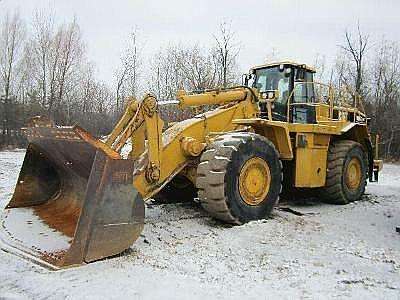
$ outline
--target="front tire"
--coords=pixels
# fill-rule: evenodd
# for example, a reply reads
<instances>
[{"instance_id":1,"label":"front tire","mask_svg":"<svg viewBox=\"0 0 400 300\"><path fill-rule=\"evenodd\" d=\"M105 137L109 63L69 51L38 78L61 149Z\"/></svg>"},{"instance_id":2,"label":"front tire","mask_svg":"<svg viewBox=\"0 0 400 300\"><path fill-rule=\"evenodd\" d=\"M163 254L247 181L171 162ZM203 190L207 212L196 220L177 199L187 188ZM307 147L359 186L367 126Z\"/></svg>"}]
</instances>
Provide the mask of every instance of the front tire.
<instances>
[{"instance_id":1,"label":"front tire","mask_svg":"<svg viewBox=\"0 0 400 300\"><path fill-rule=\"evenodd\" d=\"M282 166L278 152L272 142L262 136L252 133L233 133L219 136L202 155L197 171L197 182L198 194L201 206L215 218L233 224L241 224L253 220L263 219L269 215L274 206L278 201L282 183Z\"/></svg>"}]
</instances>

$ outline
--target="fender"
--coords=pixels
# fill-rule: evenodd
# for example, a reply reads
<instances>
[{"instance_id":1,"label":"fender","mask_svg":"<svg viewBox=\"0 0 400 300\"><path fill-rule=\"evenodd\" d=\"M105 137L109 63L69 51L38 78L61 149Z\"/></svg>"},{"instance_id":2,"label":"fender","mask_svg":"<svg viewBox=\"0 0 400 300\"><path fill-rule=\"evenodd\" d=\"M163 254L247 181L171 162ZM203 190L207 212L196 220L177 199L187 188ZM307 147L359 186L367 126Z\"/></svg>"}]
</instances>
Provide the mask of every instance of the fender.
<instances>
[{"instance_id":1,"label":"fender","mask_svg":"<svg viewBox=\"0 0 400 300\"><path fill-rule=\"evenodd\" d=\"M272 141L280 154L280 158L284 160L292 160L294 156L293 155L293 151L289 133L288 123L277 121L272 121L264 119L258 118L253 118L249 119L236 119L231 123L247 126L251 126L255 131L257 133L266 137Z\"/></svg>"}]
</instances>

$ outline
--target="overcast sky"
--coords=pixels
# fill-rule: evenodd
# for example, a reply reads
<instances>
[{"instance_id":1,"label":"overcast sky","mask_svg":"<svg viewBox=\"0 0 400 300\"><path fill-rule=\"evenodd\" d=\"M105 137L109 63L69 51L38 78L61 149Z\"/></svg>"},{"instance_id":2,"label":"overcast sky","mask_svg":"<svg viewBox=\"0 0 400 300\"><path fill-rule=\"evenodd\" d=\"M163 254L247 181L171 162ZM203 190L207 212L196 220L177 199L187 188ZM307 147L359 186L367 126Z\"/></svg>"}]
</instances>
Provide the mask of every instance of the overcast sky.
<instances>
[{"instance_id":1,"label":"overcast sky","mask_svg":"<svg viewBox=\"0 0 400 300\"><path fill-rule=\"evenodd\" d=\"M313 64L316 54L325 55L328 61L332 61L338 50L337 45L343 41L344 30L354 28L360 23L362 30L368 33L376 41L384 36L388 39L400 41L400 0L267 0L263 1L247 0L240 1L228 0L166 0L162 1L118 0L111 1L99 0L0 0L0 18L7 11L19 9L22 17L30 22L35 9L53 10L57 23L67 22L76 16L86 42L89 58L97 64L98 77L105 81L110 81L127 36L136 25L141 32L141 40L145 42L145 53L147 57L170 42L197 43L207 46L212 43L212 36L217 30L218 24L225 20L231 22L241 44L239 64L243 72L248 70L250 66L263 63L271 48L275 48L279 51L280 57Z\"/></svg>"}]
</instances>

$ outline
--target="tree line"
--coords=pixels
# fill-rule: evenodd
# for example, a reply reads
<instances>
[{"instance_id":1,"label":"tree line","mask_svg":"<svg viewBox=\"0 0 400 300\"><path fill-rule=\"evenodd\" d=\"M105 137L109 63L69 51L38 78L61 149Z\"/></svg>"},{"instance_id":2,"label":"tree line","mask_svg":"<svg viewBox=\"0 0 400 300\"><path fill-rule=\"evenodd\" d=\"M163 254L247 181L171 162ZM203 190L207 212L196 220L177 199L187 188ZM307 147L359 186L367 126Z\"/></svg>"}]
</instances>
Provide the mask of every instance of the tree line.
<instances>
[{"instance_id":1,"label":"tree line","mask_svg":"<svg viewBox=\"0 0 400 300\"><path fill-rule=\"evenodd\" d=\"M189 44L171 43L149 57L144 56L144 46L138 29L133 29L127 40L111 82L106 83L96 79L96 65L90 61L78 22L74 19L62 24L56 24L54 16L37 11L29 23L22 19L18 12L5 14L0 26L0 147L21 146L24 142L19 129L24 126L31 117L38 115L48 116L58 124L67 125L80 124L97 136L107 134L113 127L124 108L128 95L140 98L145 91L150 91L162 100L174 99L177 89L194 91L240 84L241 76L238 65L241 44L229 23L223 21L210 38L209 46L205 47L198 44ZM373 40L358 27L344 31L343 39L337 49L337 56L333 64L326 65L325 55L316 55L315 64L317 71L317 78L338 88L345 87L360 95L364 102L367 114L370 118L370 130L381 135L381 152L385 158L400 158L400 120L399 116L400 72L400 47L398 41L390 41L385 39ZM178 121L194 114L191 110L179 111L172 107L164 106L161 112L162 116L169 121ZM272 47L270 56L266 54L265 61L280 59L279 51Z\"/></svg>"},{"instance_id":2,"label":"tree line","mask_svg":"<svg viewBox=\"0 0 400 300\"><path fill-rule=\"evenodd\" d=\"M374 40L367 34L363 33L358 25L353 31L345 30L343 41L339 46L339 50L334 65L330 71L324 73L325 80L329 72L329 82L336 87L345 87L349 89L360 96L363 101L366 113L369 119L369 126L371 133L380 135L379 149L382 157L388 159L400 159L400 46L399 41L391 41L384 38Z\"/></svg>"},{"instance_id":3,"label":"tree line","mask_svg":"<svg viewBox=\"0 0 400 300\"><path fill-rule=\"evenodd\" d=\"M35 13L31 26L27 25L17 12L13 14L7 14L1 23L0 34L0 66L1 125L2 141L3 145L19 143L19 129L25 125L31 116L42 115L47 116L58 123L67 125L79 122L89 129L97 133L108 131L112 127L108 123L110 118L112 94L107 85L96 80L94 73L94 67L87 58L85 46L78 23L74 18L71 22L56 26L53 17L39 13Z\"/></svg>"},{"instance_id":4,"label":"tree line","mask_svg":"<svg viewBox=\"0 0 400 300\"><path fill-rule=\"evenodd\" d=\"M185 46L178 44L172 44L165 49L161 50L150 58L150 68L144 70L143 48L138 37L138 29L133 30L128 39L115 72L113 82L103 83L95 77L95 65L87 56L86 46L76 18L64 24L56 24L54 16L40 12L35 12L32 23L25 22L17 12L6 14L0 25L0 121L0 147L11 146L21 146L24 142L19 129L24 126L31 117L38 115L47 116L57 124L71 125L77 122L97 136L109 133L124 108L125 102L128 96L141 97L144 91L150 91L161 99L173 99L177 89L200 90L221 86L233 85L238 77L236 61L239 49L229 23L222 23L217 34L210 37L212 44L209 48L193 45ZM178 115L176 109L165 107L162 115L169 120L178 120L191 114L190 110ZM148 78L143 78L143 73L147 74Z\"/></svg>"}]
</instances>

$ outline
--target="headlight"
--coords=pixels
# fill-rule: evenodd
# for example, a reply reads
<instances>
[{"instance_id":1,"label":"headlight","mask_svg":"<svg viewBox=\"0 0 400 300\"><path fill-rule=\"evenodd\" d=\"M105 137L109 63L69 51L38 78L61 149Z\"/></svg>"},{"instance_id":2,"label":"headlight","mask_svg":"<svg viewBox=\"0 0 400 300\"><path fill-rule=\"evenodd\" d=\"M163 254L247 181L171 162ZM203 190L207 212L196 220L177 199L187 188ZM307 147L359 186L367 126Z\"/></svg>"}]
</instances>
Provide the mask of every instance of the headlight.
<instances>
[{"instance_id":1,"label":"headlight","mask_svg":"<svg viewBox=\"0 0 400 300\"><path fill-rule=\"evenodd\" d=\"M261 92L260 95L262 99L268 99L268 92Z\"/></svg>"},{"instance_id":2,"label":"headlight","mask_svg":"<svg viewBox=\"0 0 400 300\"><path fill-rule=\"evenodd\" d=\"M268 101L272 101L279 97L279 91L277 90L266 90L268 91L260 92L260 98L265 101L270 100Z\"/></svg>"},{"instance_id":3,"label":"headlight","mask_svg":"<svg viewBox=\"0 0 400 300\"><path fill-rule=\"evenodd\" d=\"M260 95L262 99L267 100L272 100L276 98L276 91L264 91L266 92L261 92Z\"/></svg>"}]
</instances>

